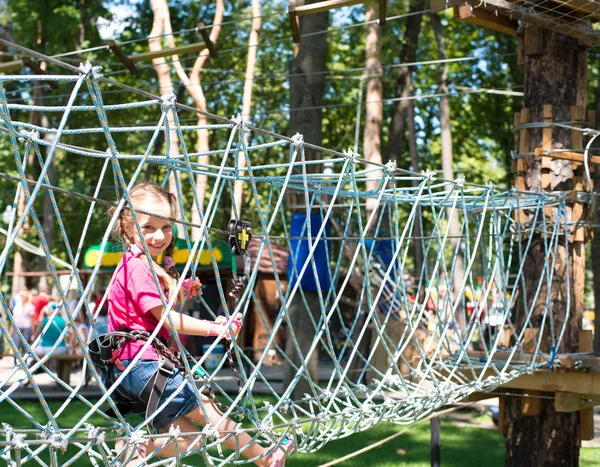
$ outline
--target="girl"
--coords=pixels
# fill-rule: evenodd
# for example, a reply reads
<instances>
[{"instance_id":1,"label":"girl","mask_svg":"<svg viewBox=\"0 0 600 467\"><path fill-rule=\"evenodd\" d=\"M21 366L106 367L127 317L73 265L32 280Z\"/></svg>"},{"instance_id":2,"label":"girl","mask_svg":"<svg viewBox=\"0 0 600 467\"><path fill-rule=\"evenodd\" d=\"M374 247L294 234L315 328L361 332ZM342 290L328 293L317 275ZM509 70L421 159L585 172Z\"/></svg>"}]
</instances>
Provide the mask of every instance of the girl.
<instances>
[{"instance_id":1,"label":"girl","mask_svg":"<svg viewBox=\"0 0 600 467\"><path fill-rule=\"evenodd\" d=\"M153 332L165 311L142 246L146 244L162 288L167 297L171 298L176 285L178 275L171 257L174 247L173 222L164 218L173 218L176 214L176 200L172 195L156 184L144 182L130 190L130 199L134 209L154 213L162 218L136 212L142 236L138 233L131 212L124 208L116 224L116 233L128 248L115 271L108 295L108 324L110 333L122 329ZM211 400L203 396L197 398L189 381L183 372L176 367L168 378L159 400L158 407L184 383L184 387L173 399L153 420L152 424L155 429L168 433L171 426L180 428L181 432L198 432L195 423L216 425L223 415ZM169 331L190 335L207 336L218 336L224 331L224 338L231 339L230 329L236 336L242 324L239 314L229 327L226 320L208 321L202 320L170 310L169 315L174 326L172 328L167 317L158 334L163 342L169 341ZM149 346L118 387L119 394L134 403L139 401L147 382L156 374L163 357L155 346ZM252 441L251 437L244 433L227 439L223 443L234 451L239 447L244 456L251 459L261 458L255 461L256 465L268 467L283 467L287 456L293 450L293 440L289 439L284 451L283 446L266 455L268 449ZM115 361L114 379L119 378L145 344L146 340L126 340L121 346ZM187 438L179 437L176 445L171 441L157 453L158 457L171 457L191 446L195 437ZM134 458L140 460L171 438L154 438L139 446ZM228 419L216 428L228 431L235 429L235 423ZM156 263L159 256L165 254L165 269ZM183 292L179 293L177 301L183 300Z\"/></svg>"}]
</instances>

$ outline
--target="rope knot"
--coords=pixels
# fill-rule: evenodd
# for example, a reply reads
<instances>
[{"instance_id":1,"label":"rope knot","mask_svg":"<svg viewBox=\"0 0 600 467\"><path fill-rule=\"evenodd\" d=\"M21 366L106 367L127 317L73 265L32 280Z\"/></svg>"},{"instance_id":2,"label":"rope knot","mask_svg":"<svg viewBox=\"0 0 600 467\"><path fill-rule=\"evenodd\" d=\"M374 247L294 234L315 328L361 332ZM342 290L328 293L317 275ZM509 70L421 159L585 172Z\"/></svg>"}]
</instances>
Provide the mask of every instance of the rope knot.
<instances>
[{"instance_id":1,"label":"rope knot","mask_svg":"<svg viewBox=\"0 0 600 467\"><path fill-rule=\"evenodd\" d=\"M206 424L202 430L203 435L208 439L214 439L218 438L219 435L219 431L210 424Z\"/></svg>"},{"instance_id":2,"label":"rope knot","mask_svg":"<svg viewBox=\"0 0 600 467\"><path fill-rule=\"evenodd\" d=\"M24 129L22 129L19 133L19 135L18 140L22 142L25 141L30 142L39 138L39 131L35 130L28 131Z\"/></svg>"},{"instance_id":3,"label":"rope knot","mask_svg":"<svg viewBox=\"0 0 600 467\"><path fill-rule=\"evenodd\" d=\"M60 433L55 433L50 436L49 441L50 446L55 449L59 449L63 452L67 450L68 444L68 438Z\"/></svg>"},{"instance_id":4,"label":"rope knot","mask_svg":"<svg viewBox=\"0 0 600 467\"><path fill-rule=\"evenodd\" d=\"M397 169L397 165L396 161L390 160L385 165L385 169L388 174L395 174L395 173Z\"/></svg>"},{"instance_id":5,"label":"rope knot","mask_svg":"<svg viewBox=\"0 0 600 467\"><path fill-rule=\"evenodd\" d=\"M86 64L80 63L79 70L80 70L82 74L91 76L92 78L97 80L98 79L102 78L103 75L101 74L102 68L101 66L93 66L90 61L86 61Z\"/></svg>"},{"instance_id":6,"label":"rope knot","mask_svg":"<svg viewBox=\"0 0 600 467\"><path fill-rule=\"evenodd\" d=\"M25 441L26 434L14 434L12 441L12 443L15 449L20 450L20 449L24 449L27 447L27 443Z\"/></svg>"},{"instance_id":7,"label":"rope knot","mask_svg":"<svg viewBox=\"0 0 600 467\"><path fill-rule=\"evenodd\" d=\"M435 172L430 170L431 169L426 169L428 170L422 171L422 176L432 182L436 180L437 179L436 174Z\"/></svg>"},{"instance_id":8,"label":"rope knot","mask_svg":"<svg viewBox=\"0 0 600 467\"><path fill-rule=\"evenodd\" d=\"M348 150L343 152L343 155L347 158L355 165L358 163L359 154L355 153L350 147Z\"/></svg>"},{"instance_id":9,"label":"rope knot","mask_svg":"<svg viewBox=\"0 0 600 467\"><path fill-rule=\"evenodd\" d=\"M461 187L463 187L464 186L466 181L464 176L459 176L459 177L455 179L455 182L456 186Z\"/></svg>"},{"instance_id":10,"label":"rope knot","mask_svg":"<svg viewBox=\"0 0 600 467\"><path fill-rule=\"evenodd\" d=\"M179 438L181 434L181 430L179 425L175 426L176 425L171 425L169 431L169 436L175 439Z\"/></svg>"},{"instance_id":11,"label":"rope knot","mask_svg":"<svg viewBox=\"0 0 600 467\"><path fill-rule=\"evenodd\" d=\"M295 135L291 137L292 143L293 146L298 148L302 146L304 142L303 135L299 133L296 133Z\"/></svg>"},{"instance_id":12,"label":"rope knot","mask_svg":"<svg viewBox=\"0 0 600 467\"><path fill-rule=\"evenodd\" d=\"M164 112L165 112L171 109L175 106L176 102L176 95L171 91L168 92L161 96L161 107Z\"/></svg>"},{"instance_id":13,"label":"rope knot","mask_svg":"<svg viewBox=\"0 0 600 467\"><path fill-rule=\"evenodd\" d=\"M131 444L136 445L144 443L145 439L144 437L146 433L145 430L141 429L142 430L136 430L131 433L128 440L127 444Z\"/></svg>"},{"instance_id":14,"label":"rope knot","mask_svg":"<svg viewBox=\"0 0 600 467\"><path fill-rule=\"evenodd\" d=\"M90 423L85 424L86 431L87 429L88 438L92 439L95 445L102 444L105 440L105 433L101 432L99 427L96 427Z\"/></svg>"},{"instance_id":15,"label":"rope knot","mask_svg":"<svg viewBox=\"0 0 600 467\"><path fill-rule=\"evenodd\" d=\"M244 119L242 115L238 113L238 114L232 117L231 120L245 133L249 133L249 126L250 126L252 122L248 119Z\"/></svg>"}]
</instances>

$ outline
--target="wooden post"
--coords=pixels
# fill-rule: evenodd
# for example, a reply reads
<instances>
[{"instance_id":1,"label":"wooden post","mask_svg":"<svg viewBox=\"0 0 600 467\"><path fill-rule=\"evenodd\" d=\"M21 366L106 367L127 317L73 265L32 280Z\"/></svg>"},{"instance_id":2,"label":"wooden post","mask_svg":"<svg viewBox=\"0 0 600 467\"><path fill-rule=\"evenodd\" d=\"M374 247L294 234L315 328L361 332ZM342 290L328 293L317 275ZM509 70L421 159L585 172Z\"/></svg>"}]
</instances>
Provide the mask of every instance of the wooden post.
<instances>
[{"instance_id":1,"label":"wooden post","mask_svg":"<svg viewBox=\"0 0 600 467\"><path fill-rule=\"evenodd\" d=\"M524 107L530 110L530 121L541 122L548 118L548 105L552 110L552 122L566 122L571 120L570 107L586 103L587 76L587 52L579 43L577 39L554 32L544 30L534 39L542 41L535 44L523 44L531 54L523 54L524 86ZM521 404L512 396L505 407L505 424L507 428L505 465L509 467L527 465L577 465L579 457L580 426L578 413L555 412L553 399L541 399L540 416L523 415ZM560 346L552 351L560 353L577 353L577 332L580 320L577 302L584 296L583 283L577 279L584 272L585 258L578 243L562 242L558 247L553 265L554 280L534 301L528 296L527 304L522 298L515 303L516 328L520 332L525 324L525 315L533 323L540 323L550 304L554 329L566 327ZM548 259L543 245L546 240L541 233L535 233L531 239L527 239L529 247L525 261L523 289L536 290ZM572 186L572 173L570 163L552 163L552 190L570 191ZM525 185L528 190L538 191L542 189L543 177L542 161L537 157L525 167ZM533 148L542 148L544 131L535 130L530 133L528 142L520 139L520 153L530 153ZM552 147L557 148L571 148L570 132L562 128L554 128L552 132ZM553 345L548 332L544 332L542 339L547 346ZM528 24L519 35L520 41L528 40L524 33L530 25ZM570 436L556 435L570 432ZM543 390L552 391L547 385ZM521 114L521 121L527 121ZM539 386L531 389L543 389Z\"/></svg>"},{"instance_id":2,"label":"wooden post","mask_svg":"<svg viewBox=\"0 0 600 467\"><path fill-rule=\"evenodd\" d=\"M440 467L441 459L441 434L440 417L435 417L430 420L431 440L430 452L431 456L431 467Z\"/></svg>"}]
</instances>

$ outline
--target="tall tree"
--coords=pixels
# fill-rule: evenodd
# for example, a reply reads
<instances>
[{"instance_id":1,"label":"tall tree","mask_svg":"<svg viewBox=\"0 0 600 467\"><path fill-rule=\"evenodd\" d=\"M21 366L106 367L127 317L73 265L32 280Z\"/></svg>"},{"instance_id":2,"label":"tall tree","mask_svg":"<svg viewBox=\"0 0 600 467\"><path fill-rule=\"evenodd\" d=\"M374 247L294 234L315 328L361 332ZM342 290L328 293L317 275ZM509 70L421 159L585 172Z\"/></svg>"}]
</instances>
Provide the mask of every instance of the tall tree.
<instances>
[{"instance_id":1,"label":"tall tree","mask_svg":"<svg viewBox=\"0 0 600 467\"><path fill-rule=\"evenodd\" d=\"M586 105L587 52L574 38L541 29L537 38L543 42L539 55L524 55L524 94L525 108L530 109L532 122L543 122L543 105L552 105L553 122L571 121L570 107ZM505 405L506 447L506 466L577 466L579 461L580 433L578 412L568 413L556 413L553 398L540 399L540 413L536 416L524 415L522 408L524 401L522 397L508 397ZM526 303L521 293L513 313L516 317L518 326L522 327L526 318L526 310L533 310L529 319L533 326L539 326L546 314L553 319L554 330L561 330L568 315L568 320L561 344L556 352L578 352L578 331L581 325L584 293L583 276L585 265L584 242L570 240L558 246L553 267L555 279L549 290L544 284L539 295L533 293L527 294ZM538 234L532 239L524 267L525 290L535 290L547 264L543 234ZM553 175L551 191L567 191L573 188L573 171L570 162L553 160L551 170ZM525 181L527 190L538 191L542 189L541 158L535 157L528 162ZM572 147L570 131L554 127L552 131L552 148ZM531 130L530 151L542 146L542 131ZM543 335L542 348L549 352L552 344L550 335ZM550 294L549 305L553 309L547 310L546 295ZM520 40L525 40L526 35L521 34ZM571 267L570 275L566 270Z\"/></svg>"},{"instance_id":2,"label":"tall tree","mask_svg":"<svg viewBox=\"0 0 600 467\"><path fill-rule=\"evenodd\" d=\"M441 138L442 166L443 179L454 180L452 141L448 78L448 63L442 62L438 90L440 96L439 113ZM461 232L458 207L454 212L450 206L447 211L448 230L452 252L456 252L461 242L460 236ZM454 296L455 300L464 301L464 293L460 293L464 278L464 268L463 257L460 251L454 256L455 264L452 276ZM443 61L447 59L446 46L440 16L435 14L430 16L432 25L436 39L438 51L438 59ZM465 315L459 306L457 320L461 330L465 329L466 322ZM447 183L446 190L450 191L454 188Z\"/></svg>"},{"instance_id":3,"label":"tall tree","mask_svg":"<svg viewBox=\"0 0 600 467\"><path fill-rule=\"evenodd\" d=\"M383 93L382 68L378 45L380 34L380 27L378 23L374 22L367 25L366 48L366 65L365 76L367 80L366 107L363 141L364 157L371 162L382 163L381 148L381 134L383 118ZM380 172L368 172L366 186L367 190L376 190L379 183ZM369 7L365 18L367 22L373 21L379 15L374 7ZM367 212L370 213L374 208L376 198L367 198Z\"/></svg>"},{"instance_id":4,"label":"tall tree","mask_svg":"<svg viewBox=\"0 0 600 467\"><path fill-rule=\"evenodd\" d=\"M413 75L414 67L404 66L399 69L399 73L396 82L396 97L400 98L393 107L388 139L385 154L387 160L394 160L400 164L407 126L409 135L408 141L412 170L418 173L420 165L417 152L414 102L412 98L414 94ZM400 57L403 64L416 62L418 44L423 16L422 12L425 8L425 0L411 0L409 12L410 16L407 19L405 28L404 39ZM419 209L412 233L413 241L414 273L416 277L420 276L423 264L422 234ZM419 181L413 180L413 186L417 186Z\"/></svg>"},{"instance_id":5,"label":"tall tree","mask_svg":"<svg viewBox=\"0 0 600 467\"><path fill-rule=\"evenodd\" d=\"M321 12L299 18L300 43L296 55L292 61L290 67L290 134L302 133L304 141L320 146L322 142L322 107L326 80L325 74L328 48L327 34L320 35L318 40L305 36L320 31L326 31L329 24L329 12ZM315 328L306 314L311 312L314 319L319 322L320 308L317 292L303 290L309 308L305 307L299 292L294 297L289 309L289 314L292 328L288 329L286 345L286 354L298 367L309 350L315 336ZM318 377L318 354L316 350L306 364L311 380L316 381ZM298 400L311 391L307 379L300 379L295 388L292 397ZM284 389L294 379L295 371L288 364L284 376ZM322 155L314 149L305 148L306 160L316 160ZM290 332L293 328L295 342L300 346L300 356L294 346ZM310 173L317 165L306 165L305 170ZM309 0L301 4L316 3L320 0Z\"/></svg>"},{"instance_id":6,"label":"tall tree","mask_svg":"<svg viewBox=\"0 0 600 467\"><path fill-rule=\"evenodd\" d=\"M242 116L245 120L249 120L251 108L255 69L258 46L258 38L262 22L260 4L260 0L252 0L252 18L251 31L249 37L247 64L244 83L244 87L242 107ZM243 195L243 180L236 180L234 186L234 205L233 212L241 215ZM246 165L245 155L241 151L238 155L238 167L240 171L244 169ZM245 135L246 145L248 144L248 135ZM231 217L235 217L234 213Z\"/></svg>"},{"instance_id":7,"label":"tall tree","mask_svg":"<svg viewBox=\"0 0 600 467\"><path fill-rule=\"evenodd\" d=\"M404 141L406 129L406 120L408 105L410 101L412 86L412 74L415 68L404 66L399 69L398 76L396 80L396 97L401 98L393 107L388 139L385 152L385 156L387 160L401 161L401 154L404 147ZM426 0L410 0L410 4L409 15L406 21L403 45L400 56L401 64L412 63L416 61L417 49L423 14L419 13L425 9Z\"/></svg>"}]
</instances>

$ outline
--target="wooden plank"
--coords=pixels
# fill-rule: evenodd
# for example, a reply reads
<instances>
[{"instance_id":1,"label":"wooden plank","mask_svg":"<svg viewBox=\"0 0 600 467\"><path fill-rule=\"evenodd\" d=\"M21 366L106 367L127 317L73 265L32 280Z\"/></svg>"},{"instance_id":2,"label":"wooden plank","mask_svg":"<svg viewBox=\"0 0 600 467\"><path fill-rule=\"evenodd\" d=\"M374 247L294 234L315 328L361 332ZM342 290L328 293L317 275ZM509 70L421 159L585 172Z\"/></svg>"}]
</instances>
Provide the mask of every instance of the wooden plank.
<instances>
[{"instance_id":1,"label":"wooden plank","mask_svg":"<svg viewBox=\"0 0 600 467\"><path fill-rule=\"evenodd\" d=\"M581 440L589 441L593 440L595 435L594 428L594 421L593 408L587 408L579 411L580 421L580 434Z\"/></svg>"},{"instance_id":2,"label":"wooden plank","mask_svg":"<svg viewBox=\"0 0 600 467\"><path fill-rule=\"evenodd\" d=\"M522 400L521 411L523 415L530 416L540 416L541 414L542 400L538 397L529 397L532 396L541 395L541 391L530 391L527 397L523 397Z\"/></svg>"},{"instance_id":3,"label":"wooden plank","mask_svg":"<svg viewBox=\"0 0 600 467\"><path fill-rule=\"evenodd\" d=\"M466 4L466 0L430 0L430 9L432 14L437 13L444 10L458 6Z\"/></svg>"},{"instance_id":4,"label":"wooden plank","mask_svg":"<svg viewBox=\"0 0 600 467\"><path fill-rule=\"evenodd\" d=\"M131 75L137 75L137 70L135 65L116 43L114 40L107 40L106 42L111 51L114 53L117 58L128 70Z\"/></svg>"},{"instance_id":5,"label":"wooden plank","mask_svg":"<svg viewBox=\"0 0 600 467\"><path fill-rule=\"evenodd\" d=\"M572 162L572 169L574 173L573 180L573 189L578 192L584 191L583 177L581 172L583 168L583 162ZM579 130L571 130L571 147L574 149L583 149L583 133ZM585 119L585 108L582 106L571 106L570 111L572 121L579 122L583 122ZM584 208L583 204L579 202L575 202L572 208L572 221L579 223L583 216ZM573 241L578 242L583 242L585 239L585 227L580 225L575 228L575 231ZM581 127L581 124L576 123L575 126Z\"/></svg>"},{"instance_id":6,"label":"wooden plank","mask_svg":"<svg viewBox=\"0 0 600 467\"><path fill-rule=\"evenodd\" d=\"M504 436L506 436L505 415L505 410L506 396L499 396L499 405L498 424L498 428L500 433Z\"/></svg>"},{"instance_id":7,"label":"wooden plank","mask_svg":"<svg viewBox=\"0 0 600 467\"><path fill-rule=\"evenodd\" d=\"M597 21L600 21L600 3L596 0L553 0L553 2L571 9L576 12L586 14Z\"/></svg>"},{"instance_id":8,"label":"wooden plank","mask_svg":"<svg viewBox=\"0 0 600 467\"><path fill-rule=\"evenodd\" d=\"M524 330L523 339L523 350L526 352L533 352L536 350L538 338L540 332L540 328L528 328ZM541 344L538 350L545 351L543 343Z\"/></svg>"},{"instance_id":9,"label":"wooden plank","mask_svg":"<svg viewBox=\"0 0 600 467\"><path fill-rule=\"evenodd\" d=\"M296 15L301 16L313 14L328 11L335 8L339 8L359 4L369 3L375 0L327 0L325 1L317 2L312 4L308 4L299 6L295 6Z\"/></svg>"},{"instance_id":10,"label":"wooden plank","mask_svg":"<svg viewBox=\"0 0 600 467\"><path fill-rule=\"evenodd\" d=\"M583 149L583 132L579 130L571 130L571 149ZM570 109L571 120L574 122L580 121L584 121L585 117L585 109L581 106L571 106ZM575 171L583 165L578 162L572 164L572 169ZM572 126L581 127L581 124L574 123Z\"/></svg>"},{"instance_id":11,"label":"wooden plank","mask_svg":"<svg viewBox=\"0 0 600 467\"><path fill-rule=\"evenodd\" d=\"M290 26L292 30L293 43L297 44L300 42L299 25L298 21L299 21L296 13L296 9L295 0L289 0L288 12L288 16L290 21ZM293 55L296 56L296 54Z\"/></svg>"},{"instance_id":12,"label":"wooden plank","mask_svg":"<svg viewBox=\"0 0 600 467\"><path fill-rule=\"evenodd\" d=\"M524 128L520 130L519 141L519 145L518 152L521 154L530 152L530 128ZM520 121L521 124L530 122L531 114L530 109L523 108L520 113L521 120ZM526 158L518 158L518 172L526 172L529 158L525 157Z\"/></svg>"},{"instance_id":13,"label":"wooden plank","mask_svg":"<svg viewBox=\"0 0 600 467\"><path fill-rule=\"evenodd\" d=\"M583 162L584 157L583 153L569 152L556 152L552 151L546 154L542 148L536 148L534 152L536 156L543 157L547 157L557 159ZM600 164L600 156L589 156L587 161L591 164Z\"/></svg>"},{"instance_id":14,"label":"wooden plank","mask_svg":"<svg viewBox=\"0 0 600 467\"><path fill-rule=\"evenodd\" d=\"M533 374L522 375L507 383L502 386L504 388L530 390L539 390L551 392L559 391L589 394L595 396L600 396L600 372L596 371L583 372L541 371Z\"/></svg>"},{"instance_id":15,"label":"wooden plank","mask_svg":"<svg viewBox=\"0 0 600 467\"><path fill-rule=\"evenodd\" d=\"M201 36L209 51L210 58L215 59L218 55L214 44L210 38L210 36L205 27L204 22L200 22L197 24L197 28Z\"/></svg>"},{"instance_id":16,"label":"wooden plank","mask_svg":"<svg viewBox=\"0 0 600 467\"><path fill-rule=\"evenodd\" d=\"M471 394L464 400L467 402L476 402L484 400L486 400L498 397L497 395L492 394L488 393L476 392Z\"/></svg>"},{"instance_id":17,"label":"wooden plank","mask_svg":"<svg viewBox=\"0 0 600 467\"><path fill-rule=\"evenodd\" d=\"M454 17L469 23L475 24L500 32L512 35L516 35L518 26L518 22L505 16L499 16L486 10L469 5L463 5L454 7Z\"/></svg>"},{"instance_id":18,"label":"wooden plank","mask_svg":"<svg viewBox=\"0 0 600 467\"><path fill-rule=\"evenodd\" d=\"M151 51L128 56L129 60L134 63L151 60L157 58L168 57L174 55L181 55L194 52L198 52L208 47L204 42L196 42L198 43L189 44L182 46L167 48L155 51Z\"/></svg>"},{"instance_id":19,"label":"wooden plank","mask_svg":"<svg viewBox=\"0 0 600 467\"><path fill-rule=\"evenodd\" d=\"M543 51L543 31L539 28L534 26L525 28L523 41L524 43L523 51L524 55L529 56L537 56L542 55Z\"/></svg>"},{"instance_id":20,"label":"wooden plank","mask_svg":"<svg viewBox=\"0 0 600 467\"><path fill-rule=\"evenodd\" d=\"M3 63L0 63L0 73L5 73L13 71L20 70L23 66L23 62L20 60L16 60L14 61L7 62Z\"/></svg>"},{"instance_id":21,"label":"wooden plank","mask_svg":"<svg viewBox=\"0 0 600 467\"><path fill-rule=\"evenodd\" d=\"M379 25L381 26L386 24L386 7L387 3L386 0L378 0L379 6Z\"/></svg>"},{"instance_id":22,"label":"wooden plank","mask_svg":"<svg viewBox=\"0 0 600 467\"><path fill-rule=\"evenodd\" d=\"M571 413L595 406L600 405L600 398L596 396L584 394L563 392L555 392L555 410L558 412L562 412Z\"/></svg>"},{"instance_id":23,"label":"wooden plank","mask_svg":"<svg viewBox=\"0 0 600 467\"><path fill-rule=\"evenodd\" d=\"M578 330L579 344L579 351L585 353L589 353L593 352L593 332L590 330Z\"/></svg>"},{"instance_id":24,"label":"wooden plank","mask_svg":"<svg viewBox=\"0 0 600 467\"><path fill-rule=\"evenodd\" d=\"M541 10L538 10L505 0L487 0L483 3L478 0L468 0L469 3L475 6L480 6L494 13L510 17L515 20L523 21L546 29L564 34L581 40L588 44L593 45L600 44L600 32L593 30L590 24L584 31L585 24L580 24L581 28L573 28L571 24L561 23L556 20L556 16L545 13Z\"/></svg>"}]
</instances>

